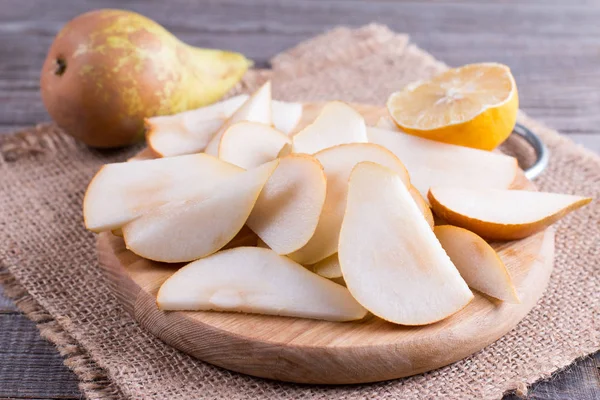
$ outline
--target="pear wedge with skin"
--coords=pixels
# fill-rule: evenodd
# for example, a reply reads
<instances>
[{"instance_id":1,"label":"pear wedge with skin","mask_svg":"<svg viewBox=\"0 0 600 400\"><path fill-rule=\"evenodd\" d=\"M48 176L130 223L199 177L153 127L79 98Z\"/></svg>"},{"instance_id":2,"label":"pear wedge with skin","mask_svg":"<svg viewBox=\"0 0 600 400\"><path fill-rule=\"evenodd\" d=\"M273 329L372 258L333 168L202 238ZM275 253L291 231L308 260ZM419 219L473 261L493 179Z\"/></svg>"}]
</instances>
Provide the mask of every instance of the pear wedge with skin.
<instances>
[{"instance_id":1,"label":"pear wedge with skin","mask_svg":"<svg viewBox=\"0 0 600 400\"><path fill-rule=\"evenodd\" d=\"M480 189L474 189L440 186L431 188L428 195L429 201L435 214L449 223L469 230L486 239L495 240L512 240L521 239L543 230L569 213L589 203L592 199L586 197L552 193L516 190Z\"/></svg>"},{"instance_id":2,"label":"pear wedge with skin","mask_svg":"<svg viewBox=\"0 0 600 400\"><path fill-rule=\"evenodd\" d=\"M485 294L506 302L518 304L520 301L508 270L496 252L486 241L476 234L463 228L450 225L441 225L434 228L435 235L469 287L477 290Z\"/></svg>"},{"instance_id":3,"label":"pear wedge with skin","mask_svg":"<svg viewBox=\"0 0 600 400\"><path fill-rule=\"evenodd\" d=\"M236 123L244 121L256 122L268 125L272 125L272 107L271 82L267 81L242 104L225 122L209 142L205 150L206 153L214 156L218 156L220 142L223 134L229 127Z\"/></svg>"},{"instance_id":4,"label":"pear wedge with skin","mask_svg":"<svg viewBox=\"0 0 600 400\"><path fill-rule=\"evenodd\" d=\"M350 294L346 288L317 275L291 260L268 249L253 247L241 247L235 249L225 250L186 265L166 280L159 290L157 297L158 307L163 310L220 311L253 313L334 321L349 321L362 319L366 315L366 311Z\"/></svg>"},{"instance_id":5,"label":"pear wedge with skin","mask_svg":"<svg viewBox=\"0 0 600 400\"><path fill-rule=\"evenodd\" d=\"M366 129L370 142L378 144L388 149L398 157L405 165L411 177L411 182L425 198L430 187L443 185L459 187L508 189L518 176L519 170L518 164L515 158L502 154L443 143L417 137L399 132L370 127Z\"/></svg>"},{"instance_id":6,"label":"pear wedge with skin","mask_svg":"<svg viewBox=\"0 0 600 400\"><path fill-rule=\"evenodd\" d=\"M219 145L219 158L222 160L238 166L245 169L253 168L277 158L284 148L291 145L291 138L268 125L254 122L243 121L232 125L224 132Z\"/></svg>"},{"instance_id":7,"label":"pear wedge with skin","mask_svg":"<svg viewBox=\"0 0 600 400\"><path fill-rule=\"evenodd\" d=\"M262 191L247 222L248 226L274 251L282 255L291 253L305 245L314 234L325 202L327 182L323 168L319 162L314 157L303 154L292 154L279 159L279 165L267 182Z\"/></svg>"},{"instance_id":8,"label":"pear wedge with skin","mask_svg":"<svg viewBox=\"0 0 600 400\"><path fill-rule=\"evenodd\" d=\"M317 227L312 237L305 246L287 256L301 264L308 265L314 264L337 252L339 235L345 209L348 186L348 179L352 170L356 164L365 161L371 161L390 168L400 175L402 180L406 185L410 185L409 176L401 161L388 150L376 144L365 143L341 144L340 145L323 150L313 155L323 166L327 180L326 198Z\"/></svg>"},{"instance_id":9,"label":"pear wedge with skin","mask_svg":"<svg viewBox=\"0 0 600 400\"><path fill-rule=\"evenodd\" d=\"M83 213L86 229L97 232L117 229L148 211L173 201L180 201L203 196L214 186L243 171L243 169L205 154L196 154L167 158L108 164L102 167L89 184L83 202Z\"/></svg>"},{"instance_id":10,"label":"pear wedge with skin","mask_svg":"<svg viewBox=\"0 0 600 400\"><path fill-rule=\"evenodd\" d=\"M209 194L200 198L191 198L166 204L147 213L122 227L125 243L128 249L141 256L155 261L170 262L183 262L202 258L219 250L234 238L245 224L264 185L280 161L276 160L239 174L213 188Z\"/></svg>"},{"instance_id":11,"label":"pear wedge with skin","mask_svg":"<svg viewBox=\"0 0 600 400\"><path fill-rule=\"evenodd\" d=\"M211 105L173 115L153 117L145 119L147 145L158 157L167 157L202 152L206 147L211 139L231 115L248 99L249 95L239 95Z\"/></svg>"},{"instance_id":12,"label":"pear wedge with skin","mask_svg":"<svg viewBox=\"0 0 600 400\"><path fill-rule=\"evenodd\" d=\"M428 225L401 178L392 170L370 162L357 164L350 177L346 210L340 234L338 255L343 276L347 287L357 301L376 316L391 322L404 325L421 325L433 323L446 318L464 308L472 299L473 295Z\"/></svg>"},{"instance_id":13,"label":"pear wedge with skin","mask_svg":"<svg viewBox=\"0 0 600 400\"><path fill-rule=\"evenodd\" d=\"M366 127L364 119L358 112L348 105L342 102L334 101L326 104L312 124L309 125L293 136L293 152L298 153L314 154L321 150L342 144L353 143L367 143Z\"/></svg>"}]
</instances>

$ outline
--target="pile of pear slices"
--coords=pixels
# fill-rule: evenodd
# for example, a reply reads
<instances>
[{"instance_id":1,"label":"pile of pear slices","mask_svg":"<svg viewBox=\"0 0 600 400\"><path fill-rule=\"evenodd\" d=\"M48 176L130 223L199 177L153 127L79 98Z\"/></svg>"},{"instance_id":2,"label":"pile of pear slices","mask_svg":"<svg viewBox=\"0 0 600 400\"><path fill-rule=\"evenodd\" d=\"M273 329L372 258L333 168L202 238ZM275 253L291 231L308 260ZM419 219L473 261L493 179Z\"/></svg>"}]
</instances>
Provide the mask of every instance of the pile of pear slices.
<instances>
[{"instance_id":1,"label":"pile of pear slices","mask_svg":"<svg viewBox=\"0 0 600 400\"><path fill-rule=\"evenodd\" d=\"M375 127L367 127L362 115L342 102L327 103L311 124L299 127L303 105L272 101L269 82L250 97L236 97L208 107L172 116L148 119L148 145L161 158L105 165L92 180L85 195L83 211L86 227L95 232L109 231L122 236L129 250L148 259L167 263L190 262L165 281L158 294L157 305L164 310L207 310L247 312L338 321L361 320L368 312L396 324L419 325L437 322L459 311L474 298L469 287L506 302L520 302L507 268L486 240L515 240L539 232L569 212L591 201L585 197L508 189L521 175L516 160L506 155L436 142L404 134L385 118ZM434 226L432 211L445 222Z\"/></svg>"}]
</instances>

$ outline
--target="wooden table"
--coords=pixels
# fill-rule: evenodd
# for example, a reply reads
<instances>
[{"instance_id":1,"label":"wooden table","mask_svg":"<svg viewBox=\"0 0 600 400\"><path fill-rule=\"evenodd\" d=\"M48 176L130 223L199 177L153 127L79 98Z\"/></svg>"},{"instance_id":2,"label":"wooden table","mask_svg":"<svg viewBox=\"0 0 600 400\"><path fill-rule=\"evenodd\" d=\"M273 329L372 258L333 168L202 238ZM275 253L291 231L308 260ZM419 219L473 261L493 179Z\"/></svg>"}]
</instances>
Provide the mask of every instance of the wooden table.
<instances>
[{"instance_id":1,"label":"wooden table","mask_svg":"<svg viewBox=\"0 0 600 400\"><path fill-rule=\"evenodd\" d=\"M1 0L0 9L0 134L50 119L40 100L38 78L40 68L53 37L70 18L94 8L129 8L155 19L183 40L196 46L225 48L242 52L256 61L257 66L266 67L271 56L301 41L337 25L359 26L373 21L388 25L394 30L410 33L413 41L450 65L482 61L497 61L510 65L518 83L522 109L596 152L600 150L600 3L582 0L543 0L524 2L511 0L495 3L466 0L451 2L426 1L292 0L160 1L84 0ZM2 296L0 286L0 397L31 398L81 398L76 378L62 363L62 359L52 345L41 338L33 323L17 311L11 301ZM593 357L588 357L551 379L534 385L529 392L532 399L600 399L600 352Z\"/></svg>"}]
</instances>

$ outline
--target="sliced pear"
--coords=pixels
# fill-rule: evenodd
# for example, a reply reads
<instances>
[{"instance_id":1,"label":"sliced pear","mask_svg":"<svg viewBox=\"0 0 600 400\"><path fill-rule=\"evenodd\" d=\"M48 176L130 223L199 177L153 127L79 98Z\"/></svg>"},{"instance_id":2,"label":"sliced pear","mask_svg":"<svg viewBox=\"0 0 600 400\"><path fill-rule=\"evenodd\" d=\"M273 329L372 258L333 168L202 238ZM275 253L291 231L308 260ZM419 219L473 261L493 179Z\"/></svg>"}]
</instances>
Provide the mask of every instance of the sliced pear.
<instances>
[{"instance_id":1,"label":"sliced pear","mask_svg":"<svg viewBox=\"0 0 600 400\"><path fill-rule=\"evenodd\" d=\"M427 222L433 230L435 224L434 221L434 217L429 206L427 202L420 193L415 187L411 185L409 191L413 199L422 213Z\"/></svg>"},{"instance_id":2,"label":"sliced pear","mask_svg":"<svg viewBox=\"0 0 600 400\"><path fill-rule=\"evenodd\" d=\"M206 153L214 156L218 156L220 142L223 134L230 126L236 123L244 121L256 122L268 125L272 125L271 88L271 82L267 81L242 104L240 108L235 111L225 122L213 137L212 137L205 150Z\"/></svg>"},{"instance_id":3,"label":"sliced pear","mask_svg":"<svg viewBox=\"0 0 600 400\"><path fill-rule=\"evenodd\" d=\"M357 143L353 144L345 144L326 149L313 155L323 166L327 180L326 198L317 227L312 237L304 247L288 255L292 259L304 265L314 264L337 252L339 233L346 205L346 200L348 185L348 179L353 167L357 164L364 161L371 161L385 166L395 171L407 185L410 185L408 174L399 159L386 149L378 145L366 143Z\"/></svg>"},{"instance_id":4,"label":"sliced pear","mask_svg":"<svg viewBox=\"0 0 600 400\"><path fill-rule=\"evenodd\" d=\"M373 163L365 162L355 167L350 178L347 206L341 231L338 256L346 285L356 300L374 314L388 321L405 325L423 325L441 320L459 311L472 300L473 295L445 252L413 200L404 182L394 171Z\"/></svg>"},{"instance_id":5,"label":"sliced pear","mask_svg":"<svg viewBox=\"0 0 600 400\"><path fill-rule=\"evenodd\" d=\"M342 273L339 261L337 253L328 257L313 265L311 269L317 274L324 277L329 279L342 278Z\"/></svg>"},{"instance_id":6,"label":"sliced pear","mask_svg":"<svg viewBox=\"0 0 600 400\"><path fill-rule=\"evenodd\" d=\"M470 287L495 298L511 303L520 303L517 293L507 268L493 248L483 239L475 233L462 228L450 225L442 225L434 228L434 232L440 243L463 278Z\"/></svg>"},{"instance_id":7,"label":"sliced pear","mask_svg":"<svg viewBox=\"0 0 600 400\"><path fill-rule=\"evenodd\" d=\"M222 160L238 166L245 169L253 168L270 161L274 160L281 153L285 146L291 144L291 139L282 133L268 125L254 122L243 121L232 125L224 132L219 145L219 158Z\"/></svg>"},{"instance_id":8,"label":"sliced pear","mask_svg":"<svg viewBox=\"0 0 600 400\"><path fill-rule=\"evenodd\" d=\"M433 141L398 132L371 127L367 129L369 141L383 146L390 150L404 163L410 174L412 183L425 198L430 187L442 185L461 187L507 189L516 178L519 170L517 162L515 158L501 154Z\"/></svg>"},{"instance_id":9,"label":"sliced pear","mask_svg":"<svg viewBox=\"0 0 600 400\"><path fill-rule=\"evenodd\" d=\"M569 213L589 203L593 199L584 197L562 194L516 190L476 189L458 188L441 186L431 188L428 197L434 213L451 224L465 228L487 239L498 240L512 240L519 239L529 236L546 228Z\"/></svg>"},{"instance_id":10,"label":"sliced pear","mask_svg":"<svg viewBox=\"0 0 600 400\"><path fill-rule=\"evenodd\" d=\"M184 266L163 283L158 293L157 304L161 310L205 310L255 313L336 321L346 321L362 319L366 314L366 310L355 301L346 288L317 275L285 257L278 255L271 250L254 247L241 247L220 252Z\"/></svg>"},{"instance_id":11,"label":"sliced pear","mask_svg":"<svg viewBox=\"0 0 600 400\"><path fill-rule=\"evenodd\" d=\"M148 146L155 154L161 157L167 157L202 152L212 137L229 117L248 99L249 95L239 95L211 105L169 116L159 116L146 119L146 138Z\"/></svg>"},{"instance_id":12,"label":"sliced pear","mask_svg":"<svg viewBox=\"0 0 600 400\"><path fill-rule=\"evenodd\" d=\"M272 100L272 122L275 128L287 135L290 135L294 130L300 121L303 113L303 105L300 103L287 102L275 100Z\"/></svg>"},{"instance_id":13,"label":"sliced pear","mask_svg":"<svg viewBox=\"0 0 600 400\"><path fill-rule=\"evenodd\" d=\"M102 167L89 184L83 201L83 212L86 228L96 232L117 229L148 211L172 201L180 201L201 196L215 185L244 170L206 154L195 154L174 157L123 163L108 164Z\"/></svg>"},{"instance_id":14,"label":"sliced pear","mask_svg":"<svg viewBox=\"0 0 600 400\"><path fill-rule=\"evenodd\" d=\"M152 260L166 262L181 262L194 260L211 254L219 250L235 237L244 225L264 185L280 161L276 160L259 167L239 174L214 188L209 195L196 199L192 198L170 203L149 212L127 224L122 228L125 242L128 249L141 256Z\"/></svg>"},{"instance_id":15,"label":"sliced pear","mask_svg":"<svg viewBox=\"0 0 600 400\"><path fill-rule=\"evenodd\" d=\"M326 104L322 109L315 121L293 136L293 152L300 153L313 154L321 150L341 144L352 143L363 143L367 142L366 126L364 119L358 112L348 105L342 102L334 101Z\"/></svg>"},{"instance_id":16,"label":"sliced pear","mask_svg":"<svg viewBox=\"0 0 600 400\"><path fill-rule=\"evenodd\" d=\"M403 132L402 131L396 124L390 116L382 116L378 121L375 126L375 127L392 131L401 132Z\"/></svg>"},{"instance_id":17,"label":"sliced pear","mask_svg":"<svg viewBox=\"0 0 600 400\"><path fill-rule=\"evenodd\" d=\"M303 154L293 154L281 159L278 167L271 176L263 189L247 222L248 226L272 249L279 254L288 254L303 247L313 235L318 224L325 200L326 194L326 177L322 166L314 157Z\"/></svg>"}]
</instances>

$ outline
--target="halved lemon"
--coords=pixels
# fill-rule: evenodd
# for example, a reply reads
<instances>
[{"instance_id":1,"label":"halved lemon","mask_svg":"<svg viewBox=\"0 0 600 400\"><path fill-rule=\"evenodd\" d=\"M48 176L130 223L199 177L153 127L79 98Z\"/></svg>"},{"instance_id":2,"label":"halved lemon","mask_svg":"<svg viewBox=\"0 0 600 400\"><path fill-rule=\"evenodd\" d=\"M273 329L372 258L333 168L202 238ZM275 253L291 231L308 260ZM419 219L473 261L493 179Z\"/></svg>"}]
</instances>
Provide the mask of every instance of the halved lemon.
<instances>
[{"instance_id":1,"label":"halved lemon","mask_svg":"<svg viewBox=\"0 0 600 400\"><path fill-rule=\"evenodd\" d=\"M510 134L515 125L518 108L518 91L513 77L508 66L495 63L469 64L459 68L451 69L427 81L421 81L409 85L401 91L393 93L388 99L387 106L391 116L401 129L410 134L442 142L487 150L492 150L505 140Z\"/></svg>"}]
</instances>

